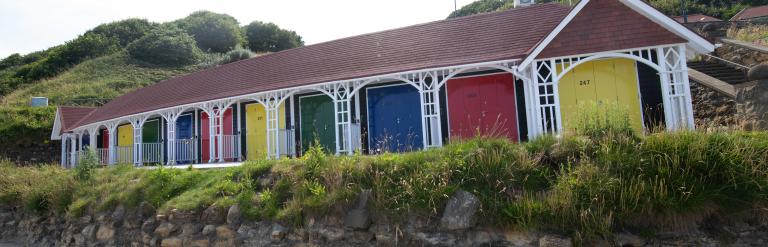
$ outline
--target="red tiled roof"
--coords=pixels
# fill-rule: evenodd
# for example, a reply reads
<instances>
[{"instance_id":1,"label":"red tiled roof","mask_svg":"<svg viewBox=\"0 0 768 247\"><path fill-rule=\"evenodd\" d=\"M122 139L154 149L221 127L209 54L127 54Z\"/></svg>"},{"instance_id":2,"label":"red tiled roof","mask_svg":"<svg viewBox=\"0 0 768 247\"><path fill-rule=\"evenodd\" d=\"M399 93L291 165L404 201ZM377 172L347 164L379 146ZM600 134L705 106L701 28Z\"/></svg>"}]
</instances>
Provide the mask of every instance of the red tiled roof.
<instances>
[{"instance_id":1,"label":"red tiled roof","mask_svg":"<svg viewBox=\"0 0 768 247\"><path fill-rule=\"evenodd\" d=\"M764 5L762 6L761 6L746 8L738 13L730 19L732 21L745 20L760 17L768 16L768 5Z\"/></svg>"},{"instance_id":2,"label":"red tiled roof","mask_svg":"<svg viewBox=\"0 0 768 247\"><path fill-rule=\"evenodd\" d=\"M687 41L678 36L616 0L591 0L562 30L536 58L545 58L597 52L667 44L683 43Z\"/></svg>"},{"instance_id":3,"label":"red tiled roof","mask_svg":"<svg viewBox=\"0 0 768 247\"><path fill-rule=\"evenodd\" d=\"M541 4L533 6L439 21L379 32L350 37L269 54L170 79L134 91L117 98L99 108L80 123L87 124L119 117L173 106L265 91L324 82L365 77L411 70L508 59L523 58L527 51L547 35L570 12L570 7L557 4Z\"/></svg>"},{"instance_id":4,"label":"red tiled roof","mask_svg":"<svg viewBox=\"0 0 768 247\"><path fill-rule=\"evenodd\" d=\"M691 14L687 16L688 22L688 23L705 22L710 22L721 21L723 20L717 18L702 14ZM672 18L678 22L683 23L684 21L682 16L673 16Z\"/></svg>"},{"instance_id":5,"label":"red tiled roof","mask_svg":"<svg viewBox=\"0 0 768 247\"><path fill-rule=\"evenodd\" d=\"M63 106L59 106L58 111L60 118L61 130L66 131L77 126L78 122L82 120L89 114L93 112L97 108L93 107L79 107Z\"/></svg>"}]
</instances>

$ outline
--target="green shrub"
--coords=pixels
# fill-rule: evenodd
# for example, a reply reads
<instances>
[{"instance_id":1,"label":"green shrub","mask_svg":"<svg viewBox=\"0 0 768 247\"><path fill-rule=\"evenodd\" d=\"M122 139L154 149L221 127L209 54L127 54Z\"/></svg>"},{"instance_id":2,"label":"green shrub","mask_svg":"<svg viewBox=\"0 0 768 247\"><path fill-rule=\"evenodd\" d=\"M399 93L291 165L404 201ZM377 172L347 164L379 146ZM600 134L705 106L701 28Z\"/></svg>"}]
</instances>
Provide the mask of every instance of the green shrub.
<instances>
[{"instance_id":1,"label":"green shrub","mask_svg":"<svg viewBox=\"0 0 768 247\"><path fill-rule=\"evenodd\" d=\"M19 53L14 53L5 58L1 60L0 61L0 70L4 70L5 69L23 64L22 57Z\"/></svg>"},{"instance_id":2,"label":"green shrub","mask_svg":"<svg viewBox=\"0 0 768 247\"><path fill-rule=\"evenodd\" d=\"M155 30L143 37L130 44L127 49L130 56L136 59L144 61L149 63L166 66L179 66L191 64L197 62L201 56L201 51L197 47L194 39L182 30L175 27L166 25Z\"/></svg>"},{"instance_id":3,"label":"green shrub","mask_svg":"<svg viewBox=\"0 0 768 247\"><path fill-rule=\"evenodd\" d=\"M52 48L48 51L46 56L41 59L23 66L17 71L16 76L28 82L51 77L79 63L88 59L112 53L117 51L119 47L116 40L99 34L85 34L62 45Z\"/></svg>"},{"instance_id":4,"label":"green shrub","mask_svg":"<svg viewBox=\"0 0 768 247\"><path fill-rule=\"evenodd\" d=\"M158 24L150 22L145 19L130 18L127 19L99 25L86 33L86 35L93 33L96 34L103 35L104 37L116 39L120 46L125 47L130 43L141 38L158 26Z\"/></svg>"},{"instance_id":5,"label":"green shrub","mask_svg":"<svg viewBox=\"0 0 768 247\"><path fill-rule=\"evenodd\" d=\"M244 27L243 28L247 39L248 47L251 51L258 52L274 52L303 46L304 44L302 37L297 34L296 32L282 29L273 23L265 23L258 21L254 21Z\"/></svg>"},{"instance_id":6,"label":"green shrub","mask_svg":"<svg viewBox=\"0 0 768 247\"><path fill-rule=\"evenodd\" d=\"M226 58L223 62L223 64L229 63L241 60L247 59L255 55L254 54L254 53L247 49L241 48L237 48L235 49L230 51L226 53Z\"/></svg>"},{"instance_id":7,"label":"green shrub","mask_svg":"<svg viewBox=\"0 0 768 247\"><path fill-rule=\"evenodd\" d=\"M225 14L221 14L208 11L197 11L182 19L175 21L176 25L194 37L199 48L207 52L223 53L232 50L243 42L243 38L237 20L231 16Z\"/></svg>"},{"instance_id":8,"label":"green shrub","mask_svg":"<svg viewBox=\"0 0 768 247\"><path fill-rule=\"evenodd\" d=\"M74 176L80 181L91 181L93 178L94 171L98 165L97 155L94 150L89 147L85 149L85 151L79 162L74 169L76 175Z\"/></svg>"}]
</instances>

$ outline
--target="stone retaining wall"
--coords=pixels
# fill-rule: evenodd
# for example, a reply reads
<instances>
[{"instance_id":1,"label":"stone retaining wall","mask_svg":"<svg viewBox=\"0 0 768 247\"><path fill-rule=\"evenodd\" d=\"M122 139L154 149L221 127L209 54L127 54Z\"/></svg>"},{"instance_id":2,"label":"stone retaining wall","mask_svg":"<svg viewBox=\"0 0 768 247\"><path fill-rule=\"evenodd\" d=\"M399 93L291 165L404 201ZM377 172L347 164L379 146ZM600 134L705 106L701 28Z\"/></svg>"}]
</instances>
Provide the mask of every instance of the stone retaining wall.
<instances>
[{"instance_id":1,"label":"stone retaining wall","mask_svg":"<svg viewBox=\"0 0 768 247\"><path fill-rule=\"evenodd\" d=\"M243 220L238 207L234 206L227 209L211 207L201 212L172 211L168 214L157 214L149 204L144 203L136 209L127 210L121 206L110 212L97 213L75 218L51 215L43 216L28 214L12 208L0 208L0 242L7 240L21 241L30 246L162 246L167 247L190 246L572 246L572 239L562 234L477 226L474 216L480 205L477 198L470 193L459 191L450 200L439 219L411 216L397 223L369 213L364 195L352 206L336 208L321 216L306 215L303 225L295 226L279 222ZM749 215L741 217L709 217L695 227L684 230L655 232L655 236L646 238L626 231L620 231L604 239L583 243L587 246L718 246L723 245L762 246L768 242L768 223L760 217Z\"/></svg>"}]
</instances>

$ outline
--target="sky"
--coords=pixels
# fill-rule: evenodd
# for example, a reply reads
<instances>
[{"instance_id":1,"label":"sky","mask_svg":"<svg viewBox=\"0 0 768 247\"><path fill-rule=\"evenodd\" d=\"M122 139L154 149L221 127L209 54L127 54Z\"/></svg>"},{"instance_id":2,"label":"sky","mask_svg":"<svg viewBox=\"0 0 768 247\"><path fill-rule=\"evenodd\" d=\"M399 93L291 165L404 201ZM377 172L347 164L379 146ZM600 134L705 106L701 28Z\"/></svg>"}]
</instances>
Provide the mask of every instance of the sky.
<instances>
[{"instance_id":1,"label":"sky","mask_svg":"<svg viewBox=\"0 0 768 247\"><path fill-rule=\"evenodd\" d=\"M283 28L295 31L302 36L307 45L345 37L444 19L454 10L454 0L291 0L117 0L0 0L0 59L14 53L24 54L61 44L100 24L135 17L147 19L154 22L164 22L182 18L197 10L208 10L233 16L243 25L247 24L255 20L274 23ZM455 0L458 7L471 3L473 0Z\"/></svg>"}]
</instances>

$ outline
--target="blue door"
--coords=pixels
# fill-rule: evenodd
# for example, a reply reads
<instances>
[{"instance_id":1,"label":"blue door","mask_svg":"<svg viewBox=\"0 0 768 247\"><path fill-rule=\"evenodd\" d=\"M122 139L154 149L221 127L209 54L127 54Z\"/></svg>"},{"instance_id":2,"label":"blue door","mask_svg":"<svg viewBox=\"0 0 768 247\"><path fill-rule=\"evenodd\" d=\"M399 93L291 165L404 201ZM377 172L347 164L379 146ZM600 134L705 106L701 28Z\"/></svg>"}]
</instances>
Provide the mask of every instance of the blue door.
<instances>
[{"instance_id":1,"label":"blue door","mask_svg":"<svg viewBox=\"0 0 768 247\"><path fill-rule=\"evenodd\" d=\"M377 153L391 151L392 152L401 152L421 149L423 145L422 134L422 129L419 92L416 88L407 84L402 85L376 87L367 89L369 146L372 152Z\"/></svg>"},{"instance_id":2,"label":"blue door","mask_svg":"<svg viewBox=\"0 0 768 247\"><path fill-rule=\"evenodd\" d=\"M187 163L191 163L194 159L194 147L196 143L193 139L194 135L193 120L193 114L187 114L178 117L176 123L176 162L182 164Z\"/></svg>"}]
</instances>

